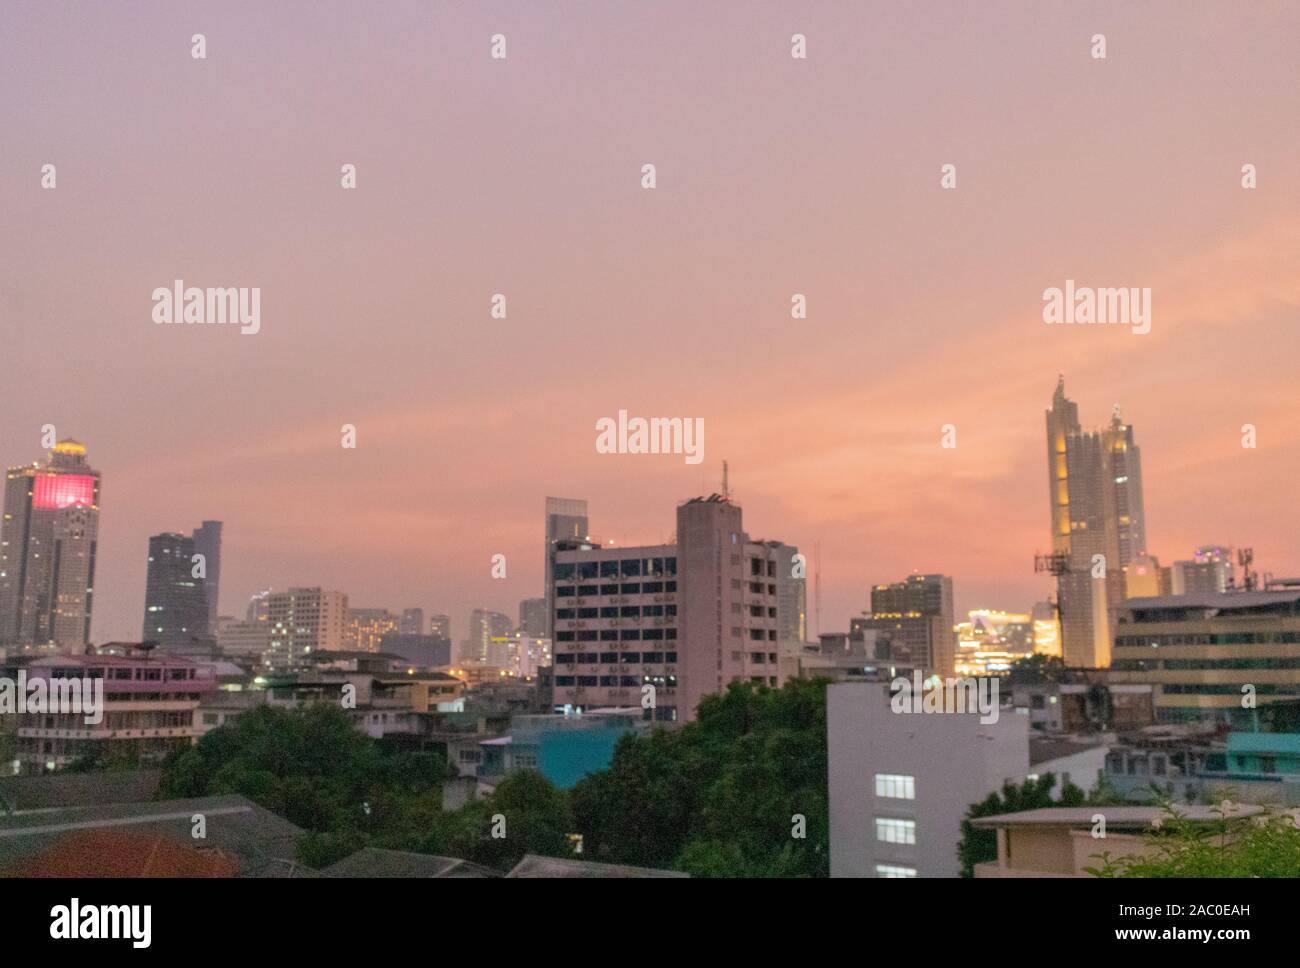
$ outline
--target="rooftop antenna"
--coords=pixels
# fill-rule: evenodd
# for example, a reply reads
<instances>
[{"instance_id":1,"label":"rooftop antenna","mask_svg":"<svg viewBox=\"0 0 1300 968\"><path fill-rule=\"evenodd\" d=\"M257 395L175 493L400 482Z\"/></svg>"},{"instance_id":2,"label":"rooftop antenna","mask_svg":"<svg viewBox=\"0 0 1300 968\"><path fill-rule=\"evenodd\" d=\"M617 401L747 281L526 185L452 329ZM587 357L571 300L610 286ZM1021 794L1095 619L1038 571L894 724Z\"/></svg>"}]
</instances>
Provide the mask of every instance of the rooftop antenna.
<instances>
[{"instance_id":1,"label":"rooftop antenna","mask_svg":"<svg viewBox=\"0 0 1300 968\"><path fill-rule=\"evenodd\" d=\"M1253 559L1253 548L1238 549L1238 564L1243 568L1242 582L1244 591L1255 591L1257 586L1257 573L1252 569Z\"/></svg>"},{"instance_id":2,"label":"rooftop antenna","mask_svg":"<svg viewBox=\"0 0 1300 968\"><path fill-rule=\"evenodd\" d=\"M724 499L730 500L729 481L728 462L723 460L722 492Z\"/></svg>"}]
</instances>

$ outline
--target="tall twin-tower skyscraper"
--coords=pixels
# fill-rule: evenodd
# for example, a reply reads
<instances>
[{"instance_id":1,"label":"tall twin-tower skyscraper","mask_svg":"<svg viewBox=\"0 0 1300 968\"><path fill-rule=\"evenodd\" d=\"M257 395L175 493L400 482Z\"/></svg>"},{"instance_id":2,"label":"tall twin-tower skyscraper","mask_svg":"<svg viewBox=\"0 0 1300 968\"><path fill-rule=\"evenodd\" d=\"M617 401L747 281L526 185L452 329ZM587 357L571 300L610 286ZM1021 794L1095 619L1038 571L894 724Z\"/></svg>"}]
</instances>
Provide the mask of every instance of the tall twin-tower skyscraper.
<instances>
[{"instance_id":1,"label":"tall twin-tower skyscraper","mask_svg":"<svg viewBox=\"0 0 1300 968\"><path fill-rule=\"evenodd\" d=\"M1147 551L1139 448L1134 443L1133 428L1124 422L1116 404L1109 424L1096 431L1081 430L1077 404L1065 397L1064 380L1060 378L1046 416L1052 549L1064 565L1058 576L1058 594L1064 662L1071 667L1104 667L1110 664L1116 611L1124 599L1125 567Z\"/></svg>"}]
</instances>

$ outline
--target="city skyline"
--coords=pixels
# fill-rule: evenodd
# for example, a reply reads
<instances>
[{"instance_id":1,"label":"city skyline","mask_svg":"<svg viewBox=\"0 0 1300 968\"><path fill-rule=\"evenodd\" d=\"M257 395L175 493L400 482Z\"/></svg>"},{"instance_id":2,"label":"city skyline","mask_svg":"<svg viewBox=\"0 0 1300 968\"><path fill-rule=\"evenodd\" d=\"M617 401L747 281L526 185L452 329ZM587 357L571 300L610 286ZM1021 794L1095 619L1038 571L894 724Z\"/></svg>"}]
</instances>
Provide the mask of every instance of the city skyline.
<instances>
[{"instance_id":1,"label":"city skyline","mask_svg":"<svg viewBox=\"0 0 1300 968\"><path fill-rule=\"evenodd\" d=\"M249 592L227 590L225 594L236 596L233 602L223 597L221 614L234 617L243 616L250 597L269 588L284 592L293 587L335 588L347 594L352 609L388 609L400 615L404 609L421 608L433 613L444 612L452 615L452 639L454 650L468 633L474 611L480 609L502 612L507 615L515 614L522 600L544 598L545 588L529 586L527 577L520 579L517 568L528 571L529 560L528 537L521 541L522 550L511 552L484 552L483 574L488 577L491 567L491 554L507 554L507 579L489 579L488 596L482 599L471 598L447 606L446 599L453 597L434 590L422 592L417 588L404 597L390 593L387 598L377 602L351 591L356 583L345 580L298 580L288 571L283 582L270 582L260 576L247 580ZM847 629L851 619L870 612L871 587L893 579L864 562L861 572L828 590L824 582L822 589L823 606L822 631L841 632ZM1055 581L1044 575L1030 575L1031 583L1011 582L1008 587L1038 588L1039 594L1030 600L991 599L988 594L969 589L961 572L949 569L945 561L938 560L933 570L952 575L954 583L955 614L962 615L971 610L985 608L1016 610L1026 610L1056 594ZM1300 574L1300 565L1293 560L1290 568L1280 566L1288 558L1272 559L1262 550L1269 547L1268 540L1256 540L1247 535L1222 542L1228 546L1250 545L1257 549L1256 564L1265 572L1280 578ZM117 611L110 597L102 593L96 593L90 641L99 642L114 640L128 641L139 637L124 627L119 634L98 632L99 623L115 621ZM808 638L812 641L817 633L812 580L817 564L812 548L818 542L815 537L800 545L808 560ZM1148 551L1166 562L1192 556L1192 548L1199 548L1207 542L1199 541L1189 546L1169 546L1148 541ZM589 505L594 503L598 510L592 513L591 537L609 542L601 530L600 497L581 499ZM1042 528L1039 542L1028 552L1032 573L1032 555L1040 551L1050 551L1050 531ZM841 620L835 619L826 608L827 598L848 603ZM546 545L544 526L535 519L532 545ZM347 566L339 562L331 562L321 571L341 575L349 574ZM107 567L105 552L101 549L97 566L96 587L102 589L101 569ZM226 556L234 574L247 574L248 570L235 560L229 551ZM611 547L633 547L657 541L618 541ZM1092 415L1086 397L1082 404L1084 411L1083 423L1086 428ZM721 489L721 482L711 489L704 481L698 497ZM860 585L862 593L860 606L853 603L853 588ZM971 586L997 589L997 585L981 584L972 574ZM141 575L140 603L146 601L144 575ZM139 629L139 603L134 603L135 627ZM392 576L380 576L381 584L390 585ZM913 568L907 574L923 574L926 569ZM1159 518L1162 509L1158 498L1154 503ZM101 544L105 526L103 516L100 520ZM671 502L674 507L690 498L682 498ZM537 568L537 581L541 583L543 569ZM1058 377L1057 398L1060 394L1062 375ZM115 617L103 620L99 617L105 612ZM666 533L658 541L667 541L673 535ZM101 464L97 471L102 474L106 468ZM1047 509L1048 501L1042 500L1043 509ZM1148 430L1144 425L1143 434L1147 436ZM547 502L556 500L547 496ZM112 487L111 474L108 486Z\"/></svg>"}]
</instances>

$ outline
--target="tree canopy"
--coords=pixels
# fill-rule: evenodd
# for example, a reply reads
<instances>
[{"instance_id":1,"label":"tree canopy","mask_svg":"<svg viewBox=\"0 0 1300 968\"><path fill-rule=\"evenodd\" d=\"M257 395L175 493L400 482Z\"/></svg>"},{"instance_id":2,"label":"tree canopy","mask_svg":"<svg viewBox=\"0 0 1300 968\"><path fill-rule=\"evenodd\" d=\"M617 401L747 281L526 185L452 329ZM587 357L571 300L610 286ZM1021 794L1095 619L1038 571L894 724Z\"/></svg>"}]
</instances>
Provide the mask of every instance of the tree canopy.
<instances>
[{"instance_id":1,"label":"tree canopy","mask_svg":"<svg viewBox=\"0 0 1300 968\"><path fill-rule=\"evenodd\" d=\"M1068 783L1063 786L1059 800L1052 799L1052 791L1056 785L1056 776L1049 772L1035 778L1026 779L1021 784L1005 783L1000 792L991 792L982 802L971 805L961 826L961 839L957 847L960 861L960 877L974 877L974 865L997 860L996 831L976 827L970 822L974 819L1047 807L1083 806L1089 800L1080 788Z\"/></svg>"},{"instance_id":2,"label":"tree canopy","mask_svg":"<svg viewBox=\"0 0 1300 968\"><path fill-rule=\"evenodd\" d=\"M1109 851L1101 853L1099 866L1084 869L1098 877L1119 878L1300 878L1300 831L1292 814L1272 811L1253 817L1234 816L1230 801L1217 805L1217 819L1210 822L1192 822L1171 802L1165 800L1159 825L1143 835L1144 852L1112 857Z\"/></svg>"},{"instance_id":3,"label":"tree canopy","mask_svg":"<svg viewBox=\"0 0 1300 968\"><path fill-rule=\"evenodd\" d=\"M583 778L570 793L573 821L583 838L585 857L595 861L680 869L698 876L825 876L829 874L825 681L792 680L779 690L739 682L700 703L696 721L675 731L655 731L646 737L627 736L619 743L609 768Z\"/></svg>"}]
</instances>

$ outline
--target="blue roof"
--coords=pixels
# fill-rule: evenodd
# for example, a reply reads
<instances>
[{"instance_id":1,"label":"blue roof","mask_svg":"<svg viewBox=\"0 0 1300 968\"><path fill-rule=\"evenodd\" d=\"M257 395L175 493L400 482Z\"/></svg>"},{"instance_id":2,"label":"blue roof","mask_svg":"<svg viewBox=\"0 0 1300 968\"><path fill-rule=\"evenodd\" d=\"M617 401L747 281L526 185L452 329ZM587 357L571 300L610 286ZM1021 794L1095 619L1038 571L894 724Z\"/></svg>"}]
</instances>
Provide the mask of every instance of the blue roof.
<instances>
[{"instance_id":1,"label":"blue roof","mask_svg":"<svg viewBox=\"0 0 1300 968\"><path fill-rule=\"evenodd\" d=\"M1300 755L1300 734L1290 733L1234 732L1228 734L1228 753L1289 753Z\"/></svg>"}]
</instances>

